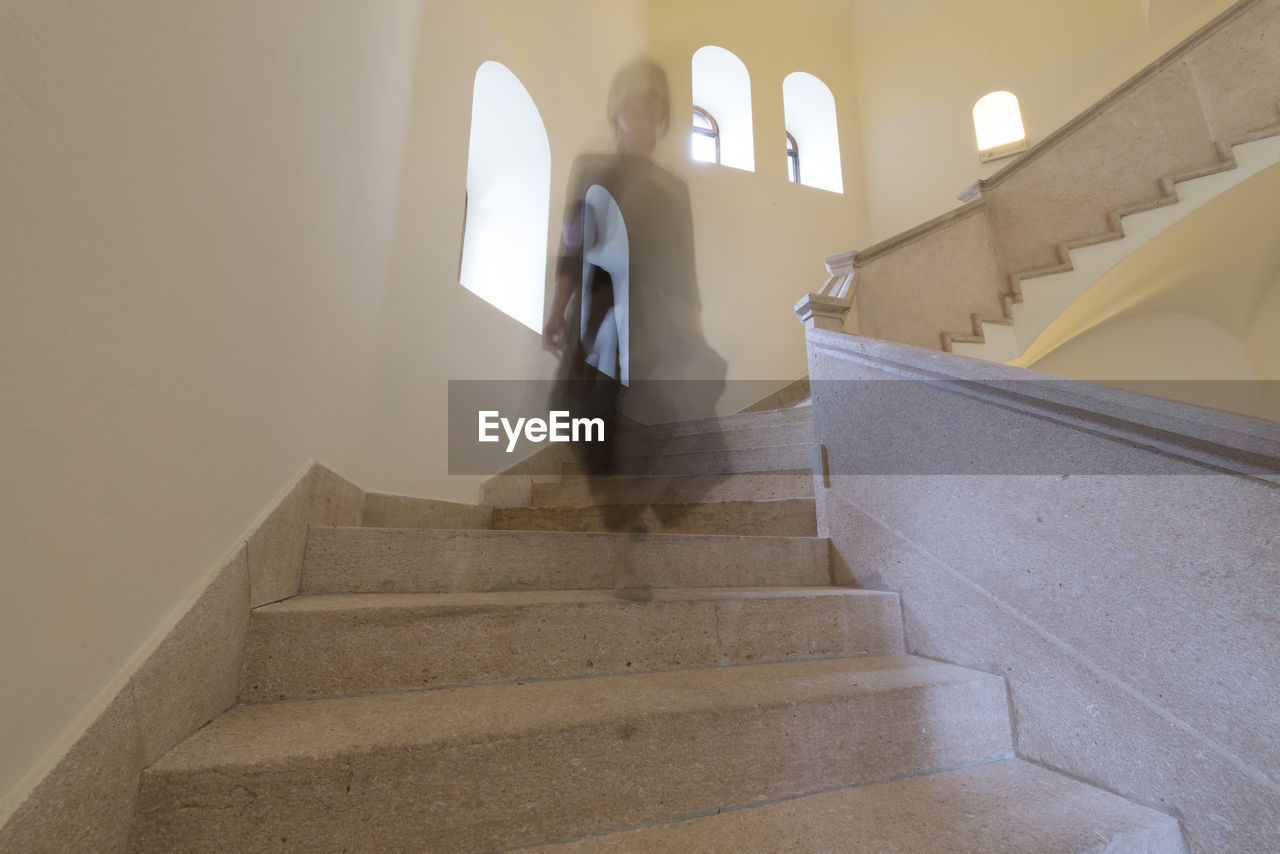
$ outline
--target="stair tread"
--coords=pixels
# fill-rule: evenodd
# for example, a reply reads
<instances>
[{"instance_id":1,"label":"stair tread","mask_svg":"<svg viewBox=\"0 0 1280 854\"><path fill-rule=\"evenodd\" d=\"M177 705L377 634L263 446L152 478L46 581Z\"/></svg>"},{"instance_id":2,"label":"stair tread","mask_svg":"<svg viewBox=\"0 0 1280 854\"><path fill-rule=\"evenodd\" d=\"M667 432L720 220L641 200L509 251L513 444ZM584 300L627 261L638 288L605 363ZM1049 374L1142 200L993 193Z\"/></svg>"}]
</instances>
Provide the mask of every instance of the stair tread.
<instances>
[{"instance_id":1,"label":"stair tread","mask_svg":"<svg viewBox=\"0 0 1280 854\"><path fill-rule=\"evenodd\" d=\"M803 408L787 408L743 413L739 413L651 425L643 425L632 428L626 433L627 437L647 437L663 435L688 435L705 432L719 432L743 428L805 422L812 420L812 412Z\"/></svg>"},{"instance_id":2,"label":"stair tread","mask_svg":"<svg viewBox=\"0 0 1280 854\"><path fill-rule=\"evenodd\" d=\"M617 518L633 519L653 533L697 533L734 535L817 536L816 507L814 498L779 498L753 501L730 501L709 503L586 505L547 505L495 509L491 518L492 529L500 530L606 531Z\"/></svg>"},{"instance_id":3,"label":"stair tread","mask_svg":"<svg viewBox=\"0 0 1280 854\"><path fill-rule=\"evenodd\" d=\"M890 692L922 686L1000 681L997 676L907 655L842 658L477 686L235 706L157 760L145 773L152 775L234 766L239 767L328 758L364 751L394 750L414 746L480 743L511 736L554 732L644 718L713 714L731 709L773 708Z\"/></svg>"},{"instance_id":4,"label":"stair tread","mask_svg":"<svg viewBox=\"0 0 1280 854\"><path fill-rule=\"evenodd\" d=\"M304 593L383 592L419 592L581 589L612 587L611 563L621 551L629 551L642 578L655 587L822 585L830 582L828 541L810 536L761 536L734 534L630 534L606 532L505 530L451 530L312 526L309 531L300 588Z\"/></svg>"},{"instance_id":5,"label":"stair tread","mask_svg":"<svg viewBox=\"0 0 1280 854\"><path fill-rule=\"evenodd\" d=\"M516 608L525 606L603 602L615 603L619 600L611 590L570 589L565 590L423 593L345 593L303 594L256 608L253 613L266 615L379 609L450 610ZM653 590L654 601L694 601L736 599L775 599L843 597L869 599L896 597L895 593L854 588L801 586L757 587L658 588Z\"/></svg>"},{"instance_id":6,"label":"stair tread","mask_svg":"<svg viewBox=\"0 0 1280 854\"><path fill-rule=\"evenodd\" d=\"M544 854L651 852L655 854L696 851L705 854L762 854L779 851L835 851L857 854L887 852L981 851L985 854L1066 854L1070 852L1147 853L1183 850L1179 827L1172 817L1016 758L738 808L712 815L588 837L565 843L536 847Z\"/></svg>"},{"instance_id":7,"label":"stair tread","mask_svg":"<svg viewBox=\"0 0 1280 854\"><path fill-rule=\"evenodd\" d=\"M736 534L720 534L650 533L632 534L617 532L545 531L479 529L365 527L361 526L323 526L311 525L312 531L335 532L350 532L350 536L359 537L368 534L372 539L398 535L411 537L453 539L460 538L487 539L508 539L516 537L531 538L547 538L547 542L576 540L588 541L600 538L636 537L657 541L677 542L708 538L721 539L742 539L754 543L767 540L809 541L826 539L812 536L760 536Z\"/></svg>"}]
</instances>

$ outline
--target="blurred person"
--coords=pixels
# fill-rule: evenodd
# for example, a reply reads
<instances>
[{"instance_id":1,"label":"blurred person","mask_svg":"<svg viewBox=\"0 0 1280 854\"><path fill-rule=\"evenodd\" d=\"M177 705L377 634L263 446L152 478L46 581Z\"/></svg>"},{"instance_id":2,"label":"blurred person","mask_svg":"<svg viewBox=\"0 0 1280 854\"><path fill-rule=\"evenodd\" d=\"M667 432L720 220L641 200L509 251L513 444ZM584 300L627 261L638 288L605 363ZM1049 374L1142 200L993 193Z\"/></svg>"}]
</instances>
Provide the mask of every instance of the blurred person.
<instances>
[{"instance_id":1,"label":"blurred person","mask_svg":"<svg viewBox=\"0 0 1280 854\"><path fill-rule=\"evenodd\" d=\"M613 152L581 154L574 163L569 183L552 306L544 328L544 344L561 357L553 405L578 417L601 418L605 423L605 442L573 445L589 476L609 530L636 535L644 505L610 504L607 476L620 473L617 434L624 416L646 425L713 415L725 382L726 364L705 340L695 268L691 208L686 183L651 159L658 141L670 126L670 95L665 71L653 62L641 58L623 67L612 81L606 110L614 132ZM641 600L650 596L631 559L631 537L615 539L614 584L620 595ZM674 518L668 506L663 521Z\"/></svg>"}]
</instances>

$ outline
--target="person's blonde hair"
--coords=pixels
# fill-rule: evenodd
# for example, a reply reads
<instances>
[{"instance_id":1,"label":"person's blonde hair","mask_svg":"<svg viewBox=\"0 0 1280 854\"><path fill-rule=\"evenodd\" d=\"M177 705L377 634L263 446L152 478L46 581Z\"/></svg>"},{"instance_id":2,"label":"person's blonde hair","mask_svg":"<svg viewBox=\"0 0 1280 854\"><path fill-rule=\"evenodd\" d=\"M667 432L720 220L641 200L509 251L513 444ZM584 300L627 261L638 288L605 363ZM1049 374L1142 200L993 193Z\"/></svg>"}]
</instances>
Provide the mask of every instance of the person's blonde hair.
<instances>
[{"instance_id":1,"label":"person's blonde hair","mask_svg":"<svg viewBox=\"0 0 1280 854\"><path fill-rule=\"evenodd\" d=\"M670 114L670 94L667 76L665 70L655 62L645 58L640 58L626 64L616 73L610 88L607 105L607 114L611 125L616 131L618 116L622 102L630 93L644 86L653 86L660 94L663 105L660 131L664 132L669 128Z\"/></svg>"}]
</instances>

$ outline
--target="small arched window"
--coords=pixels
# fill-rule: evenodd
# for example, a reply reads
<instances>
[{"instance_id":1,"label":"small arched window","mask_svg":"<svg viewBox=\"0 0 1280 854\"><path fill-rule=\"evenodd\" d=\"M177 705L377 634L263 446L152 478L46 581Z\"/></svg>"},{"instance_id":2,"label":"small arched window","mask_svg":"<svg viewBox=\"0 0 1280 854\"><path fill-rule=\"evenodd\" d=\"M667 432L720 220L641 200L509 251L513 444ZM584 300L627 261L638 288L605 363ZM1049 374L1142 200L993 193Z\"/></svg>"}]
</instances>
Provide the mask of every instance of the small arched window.
<instances>
[{"instance_id":1,"label":"small arched window","mask_svg":"<svg viewBox=\"0 0 1280 854\"><path fill-rule=\"evenodd\" d=\"M979 100L973 109L975 132L981 161L986 162L1019 153L1026 150L1028 146L1017 97L1008 91L997 91L988 94Z\"/></svg>"},{"instance_id":2,"label":"small arched window","mask_svg":"<svg viewBox=\"0 0 1280 854\"><path fill-rule=\"evenodd\" d=\"M750 75L741 60L728 50L715 46L704 46L694 53L692 60L692 101L709 117L714 116L719 148L719 164L754 172L754 149L750 81Z\"/></svg>"},{"instance_id":3,"label":"small arched window","mask_svg":"<svg viewBox=\"0 0 1280 854\"><path fill-rule=\"evenodd\" d=\"M839 193L843 192L843 186L835 100L829 88L818 78L805 72L793 72L783 80L784 120L788 135L788 168L794 182ZM804 169L802 174L799 168L799 150L804 150Z\"/></svg>"},{"instance_id":4,"label":"small arched window","mask_svg":"<svg viewBox=\"0 0 1280 854\"><path fill-rule=\"evenodd\" d=\"M718 123L707 111L696 105L693 108L693 115L691 139L691 156L695 161L720 164L720 135Z\"/></svg>"},{"instance_id":5,"label":"small arched window","mask_svg":"<svg viewBox=\"0 0 1280 854\"><path fill-rule=\"evenodd\" d=\"M548 137L536 105L516 76L504 65L489 60L480 66L475 77L467 169L463 240L459 277L461 285L536 332L542 329L545 291L546 249L549 216L551 155Z\"/></svg>"},{"instance_id":6,"label":"small arched window","mask_svg":"<svg viewBox=\"0 0 1280 854\"><path fill-rule=\"evenodd\" d=\"M789 180L793 183L800 183L799 157L798 147L794 136L788 130L786 133L786 148L788 175Z\"/></svg>"}]
</instances>

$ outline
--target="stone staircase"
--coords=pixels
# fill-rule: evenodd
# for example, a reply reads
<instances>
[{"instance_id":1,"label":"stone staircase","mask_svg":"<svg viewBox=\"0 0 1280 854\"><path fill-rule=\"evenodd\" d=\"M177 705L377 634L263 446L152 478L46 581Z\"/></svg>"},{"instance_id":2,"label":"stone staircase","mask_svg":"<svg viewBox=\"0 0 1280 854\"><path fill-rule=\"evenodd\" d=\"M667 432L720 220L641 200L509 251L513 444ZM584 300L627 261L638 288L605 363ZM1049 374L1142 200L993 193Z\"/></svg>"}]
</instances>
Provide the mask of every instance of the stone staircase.
<instances>
[{"instance_id":1,"label":"stone staircase","mask_svg":"<svg viewBox=\"0 0 1280 854\"><path fill-rule=\"evenodd\" d=\"M1119 207L1107 213L1110 231L1081 240L1059 244L1058 253L1062 263L1049 267L1010 274L1010 292L1002 298L1003 314L997 317L973 313L969 333L942 333L943 348L957 354L991 361L1015 363L1076 300L1085 294L1094 283L1161 232L1220 195L1280 161L1280 122L1235 145L1225 145L1221 166L1165 177L1160 181L1163 193L1157 200Z\"/></svg>"},{"instance_id":2,"label":"stone staircase","mask_svg":"<svg viewBox=\"0 0 1280 854\"><path fill-rule=\"evenodd\" d=\"M1280 136L1280 0L1239 0L1212 21L992 175L975 182L957 196L963 205L871 246L827 258L828 281L796 304L797 315L810 326L1000 361L1017 358L1078 294L1142 242L1126 239L1126 231L1158 231L1215 195L1275 162L1275 137ZM1023 304L1037 288L1048 294L1033 307Z\"/></svg>"},{"instance_id":3,"label":"stone staircase","mask_svg":"<svg viewBox=\"0 0 1280 854\"><path fill-rule=\"evenodd\" d=\"M494 509L491 529L310 528L299 595L254 609L238 703L145 769L140 782L131 846L134 852L426 851L759 852L793 851L1181 852L1184 845L1175 819L1015 758L1004 679L904 653L901 606L895 593L833 586L827 541L814 536L813 477L802 461L812 443L811 409L798 408L644 428L627 441L638 473L617 478L603 501L648 502L646 535L607 533L582 475L528 475L530 502ZM641 577L655 588L650 602L623 601L611 591L611 556L624 544ZM650 478L639 472L709 453L732 470Z\"/></svg>"}]
</instances>

